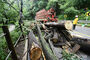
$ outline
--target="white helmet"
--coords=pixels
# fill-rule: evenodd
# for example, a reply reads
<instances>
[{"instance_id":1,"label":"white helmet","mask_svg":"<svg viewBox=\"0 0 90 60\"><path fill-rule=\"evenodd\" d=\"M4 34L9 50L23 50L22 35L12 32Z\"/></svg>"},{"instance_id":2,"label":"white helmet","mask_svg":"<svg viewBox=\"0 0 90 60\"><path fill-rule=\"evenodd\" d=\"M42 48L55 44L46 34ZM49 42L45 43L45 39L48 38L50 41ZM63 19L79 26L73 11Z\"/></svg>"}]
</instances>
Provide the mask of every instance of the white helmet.
<instances>
[{"instance_id":1,"label":"white helmet","mask_svg":"<svg viewBox=\"0 0 90 60\"><path fill-rule=\"evenodd\" d=\"M78 17L78 15L74 16L77 17Z\"/></svg>"}]
</instances>

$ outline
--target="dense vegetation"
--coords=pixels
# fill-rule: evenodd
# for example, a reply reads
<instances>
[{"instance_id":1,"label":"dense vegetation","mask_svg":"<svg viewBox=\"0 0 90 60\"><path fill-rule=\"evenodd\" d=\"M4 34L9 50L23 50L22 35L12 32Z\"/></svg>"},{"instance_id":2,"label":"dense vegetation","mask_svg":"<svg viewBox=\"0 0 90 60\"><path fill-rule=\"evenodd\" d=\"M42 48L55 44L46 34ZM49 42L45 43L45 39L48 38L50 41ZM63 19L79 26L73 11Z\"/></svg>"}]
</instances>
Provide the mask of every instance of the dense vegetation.
<instances>
[{"instance_id":1,"label":"dense vegetation","mask_svg":"<svg viewBox=\"0 0 90 60\"><path fill-rule=\"evenodd\" d=\"M23 20L34 20L34 19L36 12L42 9L46 9L47 10L53 7L55 10L59 20L63 20L64 19L64 15L67 15L67 18L65 19L69 19L73 20L75 16L75 15L79 15L79 19L84 20L86 19L86 17L85 13L88 11L90 11L90 0L23 0ZM18 20L19 22L20 17L19 14L21 4L20 6L20 0L0 0L0 27L2 23L2 19L3 20L5 24L9 24L13 23L14 25ZM4 60L7 54L6 55L7 51L5 50L7 50L6 46L7 48L6 42L4 37L3 37L1 38L0 39L0 60ZM18 36L19 31L18 33L15 29L15 31L11 32L11 36L15 36L12 38L14 41L18 38L19 34ZM0 36L2 32L2 31L1 27L0 30ZM90 20L90 16L89 15L88 20Z\"/></svg>"},{"instance_id":2,"label":"dense vegetation","mask_svg":"<svg viewBox=\"0 0 90 60\"><path fill-rule=\"evenodd\" d=\"M23 17L25 20L28 19L30 20L34 19L35 15L36 12L44 8L45 9L47 10L52 7L54 8L56 12L58 17L59 17L60 21L62 19L64 19L64 15L67 15L67 19L69 19L73 20L73 19L76 14L79 15L79 18L84 20L86 17L85 13L88 11L89 11L90 7L90 0L23 0L24 4L23 2ZM19 13L20 7L20 3L19 2L21 1L7 0L0 0L0 20L2 20L2 18L8 19L10 22L14 21L19 20ZM90 16L89 19L90 21Z\"/></svg>"},{"instance_id":3,"label":"dense vegetation","mask_svg":"<svg viewBox=\"0 0 90 60\"><path fill-rule=\"evenodd\" d=\"M67 20L68 19L74 20L73 19L75 15L79 15L79 18L85 20L86 18L85 12L86 14L87 10L88 12L90 8L89 3L90 5L90 0L33 0L29 1L30 2L26 5L28 5L30 4L30 8L27 9L28 12L24 15L25 17L25 18L30 19L35 17L35 13L40 10L44 8L45 9L47 10L53 7L54 8L56 12L58 17L59 17L60 21L62 19L64 19L64 15L67 15L68 16ZM89 19L90 21L90 16ZM30 18L28 18L28 17L29 17Z\"/></svg>"}]
</instances>

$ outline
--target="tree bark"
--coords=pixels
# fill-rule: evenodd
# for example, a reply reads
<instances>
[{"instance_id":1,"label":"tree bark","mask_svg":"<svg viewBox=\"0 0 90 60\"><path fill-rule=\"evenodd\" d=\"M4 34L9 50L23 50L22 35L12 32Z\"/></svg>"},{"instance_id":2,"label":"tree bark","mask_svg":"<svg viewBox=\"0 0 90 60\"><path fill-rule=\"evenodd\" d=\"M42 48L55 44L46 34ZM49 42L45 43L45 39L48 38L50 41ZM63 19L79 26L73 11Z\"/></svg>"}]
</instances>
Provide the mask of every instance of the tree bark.
<instances>
[{"instance_id":1,"label":"tree bark","mask_svg":"<svg viewBox=\"0 0 90 60\"><path fill-rule=\"evenodd\" d=\"M72 49L72 53L76 53L80 48L80 45L79 44L75 44L73 48Z\"/></svg>"},{"instance_id":2,"label":"tree bark","mask_svg":"<svg viewBox=\"0 0 90 60\"><path fill-rule=\"evenodd\" d=\"M55 28L53 34L54 32L53 37L51 40L55 43L59 42L58 41L58 34L56 30Z\"/></svg>"},{"instance_id":3,"label":"tree bark","mask_svg":"<svg viewBox=\"0 0 90 60\"><path fill-rule=\"evenodd\" d=\"M78 44L82 46L86 46L86 47L90 48L90 39L87 39L82 37L78 37L74 36L72 39L73 42Z\"/></svg>"},{"instance_id":4,"label":"tree bark","mask_svg":"<svg viewBox=\"0 0 90 60\"><path fill-rule=\"evenodd\" d=\"M36 60L40 59L40 58L42 54L42 50L39 43L36 39L35 36L32 31L31 31L28 36L29 43L30 55L31 60Z\"/></svg>"},{"instance_id":5,"label":"tree bark","mask_svg":"<svg viewBox=\"0 0 90 60\"><path fill-rule=\"evenodd\" d=\"M72 22L71 21L68 21L60 23L52 22L46 23L44 24L48 27L52 27L57 28L60 30L72 30Z\"/></svg>"},{"instance_id":6,"label":"tree bark","mask_svg":"<svg viewBox=\"0 0 90 60\"><path fill-rule=\"evenodd\" d=\"M41 31L39 26L37 24L37 28L39 37L42 47L44 53L46 58L46 60L57 60L57 59L50 48L46 41L42 35Z\"/></svg>"},{"instance_id":7,"label":"tree bark","mask_svg":"<svg viewBox=\"0 0 90 60\"><path fill-rule=\"evenodd\" d=\"M58 59L58 60L62 58L62 54L60 53L62 53L62 49L59 47L54 47L53 43L49 38L49 43L52 50L54 54Z\"/></svg>"}]
</instances>

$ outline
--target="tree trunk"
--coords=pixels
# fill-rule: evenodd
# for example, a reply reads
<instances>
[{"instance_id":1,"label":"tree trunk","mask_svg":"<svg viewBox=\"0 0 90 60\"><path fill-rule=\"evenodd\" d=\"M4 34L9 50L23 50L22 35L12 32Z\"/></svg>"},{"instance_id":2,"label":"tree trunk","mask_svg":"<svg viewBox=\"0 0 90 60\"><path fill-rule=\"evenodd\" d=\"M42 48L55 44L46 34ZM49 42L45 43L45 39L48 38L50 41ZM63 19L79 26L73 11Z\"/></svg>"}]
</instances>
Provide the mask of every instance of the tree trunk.
<instances>
[{"instance_id":1,"label":"tree trunk","mask_svg":"<svg viewBox=\"0 0 90 60\"><path fill-rule=\"evenodd\" d=\"M79 44L75 44L73 48L72 49L72 53L76 53L80 48L80 45Z\"/></svg>"},{"instance_id":2,"label":"tree trunk","mask_svg":"<svg viewBox=\"0 0 90 60\"><path fill-rule=\"evenodd\" d=\"M55 28L53 34L54 32L53 37L51 40L55 43L59 42L58 41L58 34L56 30Z\"/></svg>"},{"instance_id":3,"label":"tree trunk","mask_svg":"<svg viewBox=\"0 0 90 60\"><path fill-rule=\"evenodd\" d=\"M58 59L58 60L62 58L62 54L60 53L62 53L62 49L60 47L56 47L54 46L52 41L49 39L49 43L52 50L54 54Z\"/></svg>"},{"instance_id":4,"label":"tree trunk","mask_svg":"<svg viewBox=\"0 0 90 60\"><path fill-rule=\"evenodd\" d=\"M73 42L78 44L82 46L86 46L86 47L90 48L90 39L87 39L82 37L78 37L74 36L72 39Z\"/></svg>"},{"instance_id":5,"label":"tree trunk","mask_svg":"<svg viewBox=\"0 0 90 60\"><path fill-rule=\"evenodd\" d=\"M73 25L71 21L67 21L65 22L60 23L52 22L46 23L44 24L48 27L52 27L57 28L61 30L72 30L72 25Z\"/></svg>"},{"instance_id":6,"label":"tree trunk","mask_svg":"<svg viewBox=\"0 0 90 60\"><path fill-rule=\"evenodd\" d=\"M31 60L36 60L40 59L40 58L42 54L42 48L41 50L40 45L38 41L36 40L35 36L32 31L31 31L28 36L29 43L30 55Z\"/></svg>"},{"instance_id":7,"label":"tree trunk","mask_svg":"<svg viewBox=\"0 0 90 60\"><path fill-rule=\"evenodd\" d=\"M57 59L50 48L46 41L42 35L41 31L39 26L37 24L37 28L39 37L42 47L44 53L46 58L46 60L57 60Z\"/></svg>"}]
</instances>

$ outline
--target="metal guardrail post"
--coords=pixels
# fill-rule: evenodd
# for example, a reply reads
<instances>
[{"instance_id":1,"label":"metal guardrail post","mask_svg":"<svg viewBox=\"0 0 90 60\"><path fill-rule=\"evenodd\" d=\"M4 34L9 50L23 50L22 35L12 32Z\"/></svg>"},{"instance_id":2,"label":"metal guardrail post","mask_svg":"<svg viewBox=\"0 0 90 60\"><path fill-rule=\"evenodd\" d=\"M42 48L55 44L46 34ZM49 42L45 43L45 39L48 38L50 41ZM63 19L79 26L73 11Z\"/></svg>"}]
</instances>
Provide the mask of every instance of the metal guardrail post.
<instances>
[{"instance_id":1,"label":"metal guardrail post","mask_svg":"<svg viewBox=\"0 0 90 60\"><path fill-rule=\"evenodd\" d=\"M2 26L3 31L5 35L6 42L7 42L9 50L12 51L11 56L13 60L18 60L14 47L12 42L8 28L8 26Z\"/></svg>"}]
</instances>

